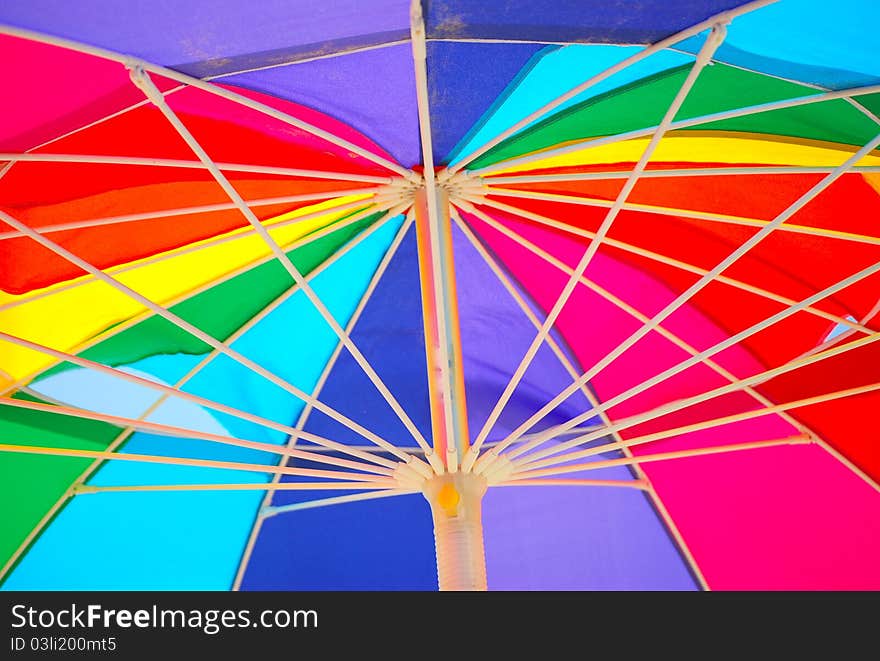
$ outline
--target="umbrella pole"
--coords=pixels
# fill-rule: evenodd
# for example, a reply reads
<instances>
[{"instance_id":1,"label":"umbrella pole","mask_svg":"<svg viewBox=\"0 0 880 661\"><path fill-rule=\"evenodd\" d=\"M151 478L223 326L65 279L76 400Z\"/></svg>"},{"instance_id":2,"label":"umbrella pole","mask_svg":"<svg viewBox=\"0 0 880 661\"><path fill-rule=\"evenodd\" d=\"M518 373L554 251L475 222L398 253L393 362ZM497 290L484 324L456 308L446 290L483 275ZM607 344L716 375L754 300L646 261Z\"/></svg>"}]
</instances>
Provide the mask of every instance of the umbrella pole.
<instances>
[{"instance_id":1,"label":"umbrella pole","mask_svg":"<svg viewBox=\"0 0 880 661\"><path fill-rule=\"evenodd\" d=\"M471 473L456 472L433 477L424 483L423 492L431 507L433 520L439 589L443 591L475 591L487 589L487 584L482 522L482 499L488 486L484 477Z\"/></svg>"}]
</instances>

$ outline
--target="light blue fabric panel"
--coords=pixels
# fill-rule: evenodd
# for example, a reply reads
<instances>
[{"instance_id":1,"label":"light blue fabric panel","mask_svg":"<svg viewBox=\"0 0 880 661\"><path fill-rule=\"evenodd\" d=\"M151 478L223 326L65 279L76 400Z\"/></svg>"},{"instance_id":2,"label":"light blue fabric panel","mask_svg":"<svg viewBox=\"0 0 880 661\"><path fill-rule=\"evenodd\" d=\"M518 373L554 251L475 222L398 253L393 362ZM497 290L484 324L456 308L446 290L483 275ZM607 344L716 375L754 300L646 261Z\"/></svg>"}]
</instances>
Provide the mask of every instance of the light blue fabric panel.
<instances>
[{"instance_id":1,"label":"light blue fabric panel","mask_svg":"<svg viewBox=\"0 0 880 661\"><path fill-rule=\"evenodd\" d=\"M484 118L482 127L463 144L458 146L449 161L454 164L464 155L470 152L559 96L599 73L642 50L639 46L589 45L573 45L561 48L550 47L535 55L526 66L528 73L520 76L506 91L506 99L494 106L491 116ZM555 113L575 104L643 78L694 61L691 56L675 52L663 51L648 57L597 84L555 109Z\"/></svg>"},{"instance_id":2,"label":"light blue fabric panel","mask_svg":"<svg viewBox=\"0 0 880 661\"><path fill-rule=\"evenodd\" d=\"M728 36L715 55L716 60L768 74L835 89L880 83L880 52L877 45L876 26L880 20L880 3L875 0L839 0L831 5L821 0L782 0L735 19L728 28ZM700 48L701 37L695 37L679 45L684 51L695 52Z\"/></svg>"},{"instance_id":3,"label":"light blue fabric panel","mask_svg":"<svg viewBox=\"0 0 880 661\"><path fill-rule=\"evenodd\" d=\"M242 491L100 493L77 495L56 517L8 579L6 589L229 589L264 492ZM243 335L234 345L237 349L310 393L338 339L303 296L298 293ZM289 394L229 360L216 360L190 383L197 394L292 423L303 405ZM382 227L312 281L316 291L340 323L346 324L402 220L396 219ZM79 368L60 373L40 383L40 393L78 406L137 418L157 398L154 390ZM268 475L251 471L113 461L106 463L89 482L93 486L204 483L259 483L268 481ZM121 450L125 452L264 464L278 461L272 454L205 441L134 433ZM149 418L154 421L213 433L278 443L286 441L285 436L178 399L170 400ZM143 360L131 370L152 378L177 377L201 357L165 356Z\"/></svg>"}]
</instances>

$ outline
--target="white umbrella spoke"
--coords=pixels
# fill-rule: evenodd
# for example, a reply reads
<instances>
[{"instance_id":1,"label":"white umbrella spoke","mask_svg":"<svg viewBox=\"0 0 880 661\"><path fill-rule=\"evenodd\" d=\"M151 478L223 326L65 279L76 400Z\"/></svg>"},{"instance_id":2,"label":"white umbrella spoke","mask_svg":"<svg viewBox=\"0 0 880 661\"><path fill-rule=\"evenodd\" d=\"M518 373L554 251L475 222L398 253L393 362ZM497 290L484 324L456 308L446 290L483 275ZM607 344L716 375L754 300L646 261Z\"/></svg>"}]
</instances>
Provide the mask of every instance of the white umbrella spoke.
<instances>
[{"instance_id":1,"label":"white umbrella spoke","mask_svg":"<svg viewBox=\"0 0 880 661\"><path fill-rule=\"evenodd\" d=\"M466 201L458 201L459 206L551 264L560 264L570 275L573 269L517 233ZM709 274L710 270L625 242L607 237L604 242L607 246L685 271L702 277ZM556 229L560 229L574 235L591 238L594 233L521 209L491 200L477 201L477 203L516 215ZM722 274L715 277L714 282L727 285L786 306L795 305L797 301L758 286ZM808 306L804 311L829 321L866 334L874 331L859 323L814 307Z\"/></svg>"},{"instance_id":2,"label":"white umbrella spoke","mask_svg":"<svg viewBox=\"0 0 880 661\"><path fill-rule=\"evenodd\" d=\"M688 301L775 229L793 216L847 171L850 166L855 164L865 155L880 145L880 133L857 152L802 195L767 225L757 232L654 316L651 321L632 334L606 355L581 377L585 382L593 378L643 337L652 331L655 325L659 324ZM539 420L573 392L575 388L571 386L561 393L505 439L510 442ZM811 305L810 298L797 305L805 307ZM501 452L503 443L494 449L495 453ZM485 462L492 462L491 458Z\"/></svg>"},{"instance_id":3,"label":"white umbrella spoke","mask_svg":"<svg viewBox=\"0 0 880 661\"><path fill-rule=\"evenodd\" d=\"M0 219L60 256L141 304L145 307L228 357L303 401L312 401L314 407L373 442L387 450L403 461L427 468L422 461L403 451L358 423L326 405L313 399L308 394L257 363L186 321L171 311L140 294L31 228L10 216L4 212L0 212Z\"/></svg>"},{"instance_id":4,"label":"white umbrella spoke","mask_svg":"<svg viewBox=\"0 0 880 661\"><path fill-rule=\"evenodd\" d=\"M670 104L660 124L654 132L649 142L586 249L577 266L553 304L540 330L529 347L467 454L463 463L463 470L471 470L482 445L534 358L543 340L555 323L576 287L579 279L588 267L646 166L697 80L699 75L726 36L726 30L723 25L715 25L705 41L688 75Z\"/></svg>"}]
</instances>

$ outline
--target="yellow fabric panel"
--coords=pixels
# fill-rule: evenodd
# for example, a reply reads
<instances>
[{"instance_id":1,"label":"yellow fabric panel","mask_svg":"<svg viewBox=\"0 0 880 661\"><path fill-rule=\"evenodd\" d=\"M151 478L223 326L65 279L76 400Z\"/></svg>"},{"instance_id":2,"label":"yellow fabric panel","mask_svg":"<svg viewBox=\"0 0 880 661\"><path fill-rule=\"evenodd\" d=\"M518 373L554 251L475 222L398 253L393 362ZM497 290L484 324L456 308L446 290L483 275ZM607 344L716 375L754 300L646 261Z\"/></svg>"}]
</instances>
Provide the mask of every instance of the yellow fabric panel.
<instances>
[{"instance_id":1,"label":"yellow fabric panel","mask_svg":"<svg viewBox=\"0 0 880 661\"><path fill-rule=\"evenodd\" d=\"M90 276L83 276L74 287L62 289L67 283L61 283L45 290L17 296L3 293L0 299L0 330L60 350L73 353L85 342L114 324L125 321L145 312L145 308L127 295ZM169 305L188 293L212 284L239 269L270 255L269 246L247 226L222 236L241 235L221 245L210 245L217 238L201 241L205 248L152 263L153 257L140 260L144 264L113 277L144 296L162 305ZM332 212L336 206L370 198L366 194L339 198L302 208L265 222L276 223L326 209L328 214L269 230L273 238L283 247L352 211ZM0 342L0 369L17 382L28 378L55 363L51 357L4 342ZM0 376L0 387L7 391L12 384ZM3 309L10 303L20 301L24 303Z\"/></svg>"},{"instance_id":2,"label":"yellow fabric panel","mask_svg":"<svg viewBox=\"0 0 880 661\"><path fill-rule=\"evenodd\" d=\"M778 138L746 133L698 132L670 133L662 139L651 157L651 162L675 162L783 165L822 167L837 167L859 149L836 143ZM639 138L611 144L590 147L493 172L500 175L530 170L639 161L651 138ZM880 156L868 155L857 164L865 167L880 165Z\"/></svg>"}]
</instances>

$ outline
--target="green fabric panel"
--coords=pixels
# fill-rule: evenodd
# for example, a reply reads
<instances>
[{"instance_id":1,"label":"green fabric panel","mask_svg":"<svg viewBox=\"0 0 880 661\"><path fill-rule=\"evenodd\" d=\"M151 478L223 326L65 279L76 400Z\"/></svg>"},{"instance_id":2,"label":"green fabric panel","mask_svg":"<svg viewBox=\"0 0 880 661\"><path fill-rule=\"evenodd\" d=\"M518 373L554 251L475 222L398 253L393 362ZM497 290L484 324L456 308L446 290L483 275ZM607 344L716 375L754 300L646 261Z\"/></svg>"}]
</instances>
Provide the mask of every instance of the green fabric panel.
<instances>
[{"instance_id":1,"label":"green fabric panel","mask_svg":"<svg viewBox=\"0 0 880 661\"><path fill-rule=\"evenodd\" d=\"M876 94L865 95L854 97L855 100L876 115L880 115L880 93L874 93Z\"/></svg>"},{"instance_id":2,"label":"green fabric panel","mask_svg":"<svg viewBox=\"0 0 880 661\"><path fill-rule=\"evenodd\" d=\"M861 146L873 138L880 130L875 122L843 99L838 99L809 105L789 108L695 126L687 130L716 130L761 133Z\"/></svg>"},{"instance_id":3,"label":"green fabric panel","mask_svg":"<svg viewBox=\"0 0 880 661\"><path fill-rule=\"evenodd\" d=\"M30 455L5 452L0 452L0 541L0 566L4 565L26 537L75 480L91 463L92 459ZM5 406L0 408L0 443L46 447L58 447L91 450L104 450L121 432L121 428L105 423ZM39 402L44 401L19 391L12 398Z\"/></svg>"},{"instance_id":4,"label":"green fabric panel","mask_svg":"<svg viewBox=\"0 0 880 661\"><path fill-rule=\"evenodd\" d=\"M505 160L558 145L573 140L612 134L658 124L691 66L686 65L602 94L587 101L570 107L540 122L494 147L471 164L469 170L483 167Z\"/></svg>"},{"instance_id":5,"label":"green fabric panel","mask_svg":"<svg viewBox=\"0 0 880 661\"><path fill-rule=\"evenodd\" d=\"M171 307L172 312L221 341L227 338L292 285L292 278L277 260L271 260ZM154 315L136 325L84 351L80 355L94 361L113 366L128 364L153 355L168 353L204 354L210 352L210 347L163 318ZM308 274L381 215L377 213L349 226L336 231L288 253L295 266L304 274ZM71 368L70 364L62 363L40 374L35 381Z\"/></svg>"},{"instance_id":6,"label":"green fabric panel","mask_svg":"<svg viewBox=\"0 0 880 661\"><path fill-rule=\"evenodd\" d=\"M621 133L658 125L692 66L686 65L611 91L565 110L508 139L482 156L469 167L474 169L572 141ZM863 144L876 134L876 124L842 99L694 126L690 130L722 130L773 134L851 144ZM819 93L815 89L716 63L704 69L676 116L677 120Z\"/></svg>"}]
</instances>

